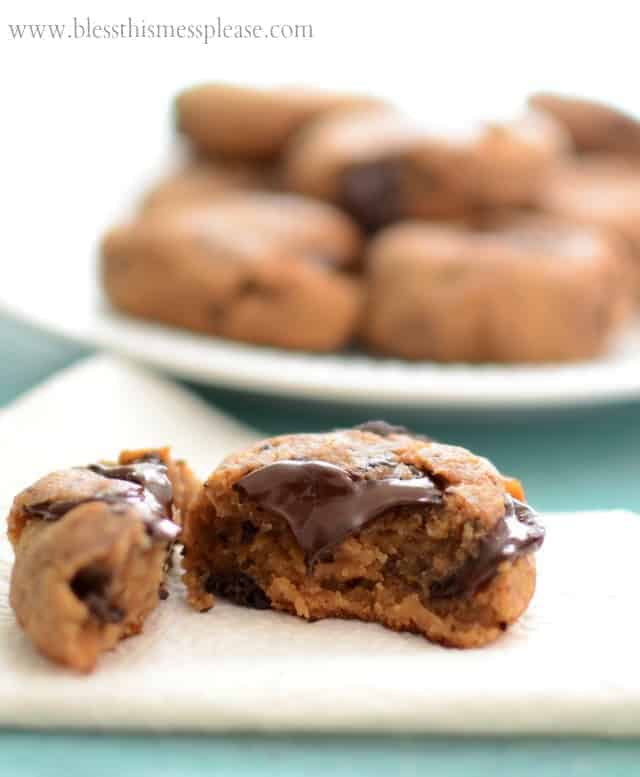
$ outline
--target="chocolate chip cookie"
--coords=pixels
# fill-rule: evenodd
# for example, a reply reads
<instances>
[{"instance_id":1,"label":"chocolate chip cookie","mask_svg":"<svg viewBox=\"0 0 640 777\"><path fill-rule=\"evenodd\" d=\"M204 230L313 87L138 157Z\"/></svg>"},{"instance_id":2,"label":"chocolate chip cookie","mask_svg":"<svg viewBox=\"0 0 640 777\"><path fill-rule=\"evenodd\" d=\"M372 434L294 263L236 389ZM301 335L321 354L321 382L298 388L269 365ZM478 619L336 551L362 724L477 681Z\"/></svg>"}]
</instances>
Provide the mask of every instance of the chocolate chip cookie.
<instances>
[{"instance_id":1,"label":"chocolate chip cookie","mask_svg":"<svg viewBox=\"0 0 640 777\"><path fill-rule=\"evenodd\" d=\"M629 267L626 247L602 231L533 216L512 216L482 230L415 223L398 224L380 233L372 243L366 262L369 294L362 336L372 349L393 356L449 362L549 362L590 358L602 352L630 311Z\"/></svg>"},{"instance_id":2,"label":"chocolate chip cookie","mask_svg":"<svg viewBox=\"0 0 640 777\"><path fill-rule=\"evenodd\" d=\"M278 154L291 134L305 123L323 114L350 107L379 103L376 98L295 87L264 89L215 83L196 86L181 93L176 100L176 120L178 129L185 134L197 149L206 154L235 156L250 159L271 158Z\"/></svg>"},{"instance_id":3,"label":"chocolate chip cookie","mask_svg":"<svg viewBox=\"0 0 640 777\"><path fill-rule=\"evenodd\" d=\"M140 632L147 616L167 594L163 582L172 545L180 530L182 516L200 486L186 464L172 459L167 449L122 452L117 463L105 463L52 472L16 496L8 520L8 533L16 554L11 580L10 601L18 621L35 646L50 659L81 671L92 671L100 653L113 647L121 639Z\"/></svg>"},{"instance_id":4,"label":"chocolate chip cookie","mask_svg":"<svg viewBox=\"0 0 640 777\"><path fill-rule=\"evenodd\" d=\"M361 313L362 293L360 281L335 268L345 259L340 253L351 239L357 242L357 234L335 213L340 226L336 233L324 229L332 215L323 209L319 216L320 231L312 220L286 220L286 206L281 211L282 229L275 235L272 222L278 208L273 200L262 200L263 209L257 208L253 225L217 215L215 206L159 210L111 231L102 243L102 280L108 298L116 308L135 316L245 342L312 351L328 351L342 348L355 333ZM292 206L298 215L313 209L313 204L296 202ZM228 210L246 211L249 205L235 203Z\"/></svg>"},{"instance_id":5,"label":"chocolate chip cookie","mask_svg":"<svg viewBox=\"0 0 640 777\"><path fill-rule=\"evenodd\" d=\"M260 191L246 191L227 194L209 202L203 201L195 206L202 214L206 213L210 223L217 223L237 229L238 233L256 232L264 235L284 249L298 252L315 260L336 267L351 267L359 263L363 248L363 237L356 223L345 213L329 203L300 195ZM160 218L165 219L165 214L158 214ZM174 203L173 208L182 207ZM192 207L186 202L184 207Z\"/></svg>"},{"instance_id":6,"label":"chocolate chip cookie","mask_svg":"<svg viewBox=\"0 0 640 777\"><path fill-rule=\"evenodd\" d=\"M330 200L346 209L366 228L371 231L393 222L405 219L458 219L480 208L530 203L545 170L567 146L566 136L554 122L534 114L509 124L481 126L464 132L440 134L426 130L398 112L373 108L368 110L346 111L320 119L305 126L289 143L283 157L282 182L290 189Z\"/></svg>"},{"instance_id":7,"label":"chocolate chip cookie","mask_svg":"<svg viewBox=\"0 0 640 777\"><path fill-rule=\"evenodd\" d=\"M185 580L191 605L200 610L210 609L218 595L246 607L281 610L311 620L335 617L374 621L394 630L415 632L434 642L457 647L476 647L494 640L525 611L535 589L534 551L540 547L545 533L532 509L526 504L518 482L504 479L489 462L463 449L415 437L400 428L378 423L325 434L289 435L268 439L227 458L210 476L184 522Z\"/></svg>"},{"instance_id":8,"label":"chocolate chip cookie","mask_svg":"<svg viewBox=\"0 0 640 777\"><path fill-rule=\"evenodd\" d=\"M142 204L143 210L158 207L175 207L200 203L209 203L230 193L255 190L269 190L274 184L274 173L270 166L236 160L219 159L207 161L193 161L183 169L168 176L157 183L146 193Z\"/></svg>"},{"instance_id":9,"label":"chocolate chip cookie","mask_svg":"<svg viewBox=\"0 0 640 777\"><path fill-rule=\"evenodd\" d=\"M538 198L539 208L549 213L607 229L627 240L633 259L636 289L640 296L640 156L636 162L613 155L593 154L558 166L547 178Z\"/></svg>"},{"instance_id":10,"label":"chocolate chip cookie","mask_svg":"<svg viewBox=\"0 0 640 777\"><path fill-rule=\"evenodd\" d=\"M609 151L624 154L633 154L640 155L640 121L610 105L595 101L546 93L541 93L532 96L529 101L535 109L546 112L566 127L572 138L577 150L586 152L599 151Z\"/></svg>"}]
</instances>

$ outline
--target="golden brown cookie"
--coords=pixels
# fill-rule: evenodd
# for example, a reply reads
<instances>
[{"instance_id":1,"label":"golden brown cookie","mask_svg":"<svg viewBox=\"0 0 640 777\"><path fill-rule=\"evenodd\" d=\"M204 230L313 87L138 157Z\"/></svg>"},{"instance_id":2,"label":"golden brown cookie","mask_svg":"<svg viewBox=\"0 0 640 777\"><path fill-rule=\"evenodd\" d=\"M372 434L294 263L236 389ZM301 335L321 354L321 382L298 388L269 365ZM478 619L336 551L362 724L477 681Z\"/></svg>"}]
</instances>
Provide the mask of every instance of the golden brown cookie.
<instances>
[{"instance_id":1,"label":"golden brown cookie","mask_svg":"<svg viewBox=\"0 0 640 777\"><path fill-rule=\"evenodd\" d=\"M329 200L344 207L367 229L373 230L395 221L414 218L439 219L463 218L475 210L490 207L530 203L546 168L567 148L567 135L552 121L534 113L507 124L486 124L462 132L445 134L428 131L398 112L373 108L368 110L348 111L322 118L305 126L291 141L283 158L283 182L289 189Z\"/></svg>"},{"instance_id":2,"label":"golden brown cookie","mask_svg":"<svg viewBox=\"0 0 640 777\"><path fill-rule=\"evenodd\" d=\"M504 480L489 462L463 449L431 442L380 422L325 434L289 435L267 439L227 458L210 476L185 520L184 539L186 554L183 562L190 603L197 609L209 610L218 595L244 606L285 611L310 620L335 617L373 621L395 630L416 632L435 642L457 647L476 647L494 640L525 611L535 589L535 562L532 554L542 542L544 532L532 510L522 502L519 484Z\"/></svg>"},{"instance_id":3,"label":"golden brown cookie","mask_svg":"<svg viewBox=\"0 0 640 777\"><path fill-rule=\"evenodd\" d=\"M146 210L157 207L172 207L211 202L230 193L254 190L270 189L274 182L272 169L268 166L234 160L219 160L212 161L194 161L184 169L172 174L155 184L145 195L142 206Z\"/></svg>"},{"instance_id":4,"label":"golden brown cookie","mask_svg":"<svg viewBox=\"0 0 640 777\"><path fill-rule=\"evenodd\" d=\"M309 236L314 241L314 250L302 250L299 246L304 230L300 224L289 228L290 242L274 236L268 227L243 225L233 221L217 218L213 207L199 208L193 207L151 215L111 231L102 243L102 280L108 298L115 307L136 316L175 325L196 331L251 343L314 351L327 351L341 348L352 338L361 314L362 293L359 281L337 270L329 250L323 253L312 229Z\"/></svg>"},{"instance_id":5,"label":"golden brown cookie","mask_svg":"<svg viewBox=\"0 0 640 777\"><path fill-rule=\"evenodd\" d=\"M363 248L363 237L356 223L345 213L327 202L299 195L261 191L245 191L222 195L214 199L194 204L188 203L178 207L193 208L207 217L212 224L216 223L235 228L241 233L257 232L263 234L286 250L290 250L337 267L352 267L360 261ZM164 219L166 214L160 213L157 218Z\"/></svg>"},{"instance_id":6,"label":"golden brown cookie","mask_svg":"<svg viewBox=\"0 0 640 777\"><path fill-rule=\"evenodd\" d=\"M81 671L92 671L100 653L113 647L120 639L140 632L147 616L167 594L163 583L173 542L179 531L182 514L189 506L199 485L186 463L172 460L167 449L122 452L117 464L104 463L50 473L15 498L8 520L8 533L16 554L11 580L10 601L20 625L39 650L51 659Z\"/></svg>"},{"instance_id":7,"label":"golden brown cookie","mask_svg":"<svg viewBox=\"0 0 640 777\"><path fill-rule=\"evenodd\" d=\"M225 84L213 83L193 87L181 93L176 99L177 126L202 153L228 155L251 159L263 159L273 157L278 154L291 134L306 122L322 114L349 107L377 103L377 99L365 96L342 94L304 88L254 88Z\"/></svg>"},{"instance_id":8,"label":"golden brown cookie","mask_svg":"<svg viewBox=\"0 0 640 777\"><path fill-rule=\"evenodd\" d=\"M392 356L450 362L552 362L588 358L601 354L630 313L629 259L624 245L602 231L533 216L513 216L480 230L413 223L399 224L380 233L371 245L366 261L369 296L365 315L363 336L370 348Z\"/></svg>"},{"instance_id":9,"label":"golden brown cookie","mask_svg":"<svg viewBox=\"0 0 640 777\"><path fill-rule=\"evenodd\" d=\"M578 151L608 151L625 154L640 154L640 121L608 104L590 100L547 93L540 93L532 96L529 101L530 105L538 110L546 112L566 127Z\"/></svg>"},{"instance_id":10,"label":"golden brown cookie","mask_svg":"<svg viewBox=\"0 0 640 777\"><path fill-rule=\"evenodd\" d=\"M637 291L640 295L640 159L636 162L613 155L593 154L557 166L547 178L538 198L539 207L544 211L551 214L607 229L620 236L628 242L634 261Z\"/></svg>"}]
</instances>

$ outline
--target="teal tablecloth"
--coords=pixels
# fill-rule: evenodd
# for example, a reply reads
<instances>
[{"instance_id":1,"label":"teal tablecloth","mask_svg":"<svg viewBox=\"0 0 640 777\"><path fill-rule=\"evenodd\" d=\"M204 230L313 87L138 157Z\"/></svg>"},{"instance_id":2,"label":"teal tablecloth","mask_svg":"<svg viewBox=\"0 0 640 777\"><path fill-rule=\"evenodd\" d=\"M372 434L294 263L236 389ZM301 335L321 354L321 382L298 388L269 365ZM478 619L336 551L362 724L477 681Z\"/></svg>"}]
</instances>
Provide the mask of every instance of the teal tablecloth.
<instances>
[{"instance_id":1,"label":"teal tablecloth","mask_svg":"<svg viewBox=\"0 0 640 777\"><path fill-rule=\"evenodd\" d=\"M0 775L100 776L113 774L193 777L207 774L268 777L301 777L357 775L467 777L482 775L569 777L640 775L640 741L604 741L589 739L522 739L415 737L283 737L247 736L166 737L0 731ZM193 386L198 393L266 433L330 428L382 416L449 442L461 443L493 459L503 469L524 479L530 501L544 511L621 507L640 511L640 402L560 412L468 415L393 411L274 399ZM0 318L0 406L88 352ZM11 440L0 440L4 457L11 454Z\"/></svg>"}]
</instances>

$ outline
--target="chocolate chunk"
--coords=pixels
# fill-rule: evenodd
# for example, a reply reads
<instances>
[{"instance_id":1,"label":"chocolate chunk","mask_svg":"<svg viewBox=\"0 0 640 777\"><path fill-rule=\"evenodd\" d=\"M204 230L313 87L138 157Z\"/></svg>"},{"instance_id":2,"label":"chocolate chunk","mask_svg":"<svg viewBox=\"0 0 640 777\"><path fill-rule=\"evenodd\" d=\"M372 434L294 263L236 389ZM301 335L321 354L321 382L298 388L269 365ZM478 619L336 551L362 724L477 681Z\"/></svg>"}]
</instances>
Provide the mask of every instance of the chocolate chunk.
<instances>
[{"instance_id":1,"label":"chocolate chunk","mask_svg":"<svg viewBox=\"0 0 640 777\"><path fill-rule=\"evenodd\" d=\"M249 543L254 539L258 532L258 527L254 525L251 521L243 521L241 525L241 543Z\"/></svg>"},{"instance_id":2,"label":"chocolate chunk","mask_svg":"<svg viewBox=\"0 0 640 777\"><path fill-rule=\"evenodd\" d=\"M343 173L340 185L340 202L366 230L373 231L402 217L404 206L402 165L398 162L384 160L353 166Z\"/></svg>"},{"instance_id":3,"label":"chocolate chunk","mask_svg":"<svg viewBox=\"0 0 640 777\"><path fill-rule=\"evenodd\" d=\"M78 571L71 581L70 586L76 597L84 603L95 617L104 623L120 623L126 615L123 610L108 601L107 590L111 581L111 572L98 565L90 565Z\"/></svg>"},{"instance_id":4,"label":"chocolate chunk","mask_svg":"<svg viewBox=\"0 0 640 777\"><path fill-rule=\"evenodd\" d=\"M236 604L260 610L271 609L270 601L264 592L257 584L253 578L241 572L223 573L209 576L205 583L205 590L209 593L220 596L229 600Z\"/></svg>"},{"instance_id":5,"label":"chocolate chunk","mask_svg":"<svg viewBox=\"0 0 640 777\"><path fill-rule=\"evenodd\" d=\"M57 521L72 510L81 505L93 502L99 502L116 505L121 502L136 499L139 495L139 490L134 491L130 489L120 494L98 494L80 499L70 500L49 500L24 506L25 512L30 516L39 518L46 521Z\"/></svg>"},{"instance_id":6,"label":"chocolate chunk","mask_svg":"<svg viewBox=\"0 0 640 777\"><path fill-rule=\"evenodd\" d=\"M430 506L442 503L442 492L427 475L410 479L387 478L378 480L356 479L341 467L322 461L301 461L285 460L268 465L241 478L234 487L242 496L262 508L273 512L286 520L304 553L308 564L313 564L322 552L334 547L387 510L403 506Z\"/></svg>"},{"instance_id":7,"label":"chocolate chunk","mask_svg":"<svg viewBox=\"0 0 640 777\"><path fill-rule=\"evenodd\" d=\"M397 425L392 425L382 420L371 420L355 426L354 430L373 433L383 437L388 437L392 435L401 434L408 435L412 433L405 427Z\"/></svg>"},{"instance_id":8,"label":"chocolate chunk","mask_svg":"<svg viewBox=\"0 0 640 777\"><path fill-rule=\"evenodd\" d=\"M157 501L168 514L171 506L173 495L172 486L168 476L167 466L158 457L148 456L126 465L111 466L100 464L89 465L88 469L93 472L109 479L121 480L138 484L155 497Z\"/></svg>"},{"instance_id":9,"label":"chocolate chunk","mask_svg":"<svg viewBox=\"0 0 640 777\"><path fill-rule=\"evenodd\" d=\"M434 598L447 598L473 593L494 577L500 564L506 561L515 561L520 557L538 550L544 541L545 529L539 522L537 515L531 507L508 495L505 500L506 508L505 515L481 541L477 554L463 563L458 570L448 577L431 585L430 596Z\"/></svg>"}]
</instances>

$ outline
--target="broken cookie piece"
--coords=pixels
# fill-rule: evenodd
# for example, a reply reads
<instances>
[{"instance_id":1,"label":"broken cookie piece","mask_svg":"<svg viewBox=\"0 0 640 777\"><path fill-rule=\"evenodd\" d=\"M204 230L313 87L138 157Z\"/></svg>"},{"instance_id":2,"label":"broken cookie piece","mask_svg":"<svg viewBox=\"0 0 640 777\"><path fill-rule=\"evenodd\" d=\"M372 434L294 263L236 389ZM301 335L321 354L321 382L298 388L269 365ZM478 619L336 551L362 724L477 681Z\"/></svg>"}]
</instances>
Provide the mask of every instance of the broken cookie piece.
<instances>
[{"instance_id":1,"label":"broken cookie piece","mask_svg":"<svg viewBox=\"0 0 640 777\"><path fill-rule=\"evenodd\" d=\"M163 585L173 543L180 530L181 517L200 485L186 464L171 458L168 449L124 451L116 464L103 463L53 472L20 493L15 499L8 520L8 533L16 554L11 580L10 601L20 625L39 650L51 659L81 671L92 671L100 653L113 647L120 639L141 632L145 618L168 593Z\"/></svg>"},{"instance_id":2,"label":"broken cookie piece","mask_svg":"<svg viewBox=\"0 0 640 777\"><path fill-rule=\"evenodd\" d=\"M504 479L490 463L466 450L421 439L397 427L379 423L323 434L290 435L273 438L227 458L210 476L186 517L183 539L187 553L183 562L190 603L199 610L210 609L217 594L243 606L283 610L310 620L335 617L377 622L391 629L419 633L432 641L456 647L474 647L493 641L524 612L535 590L535 563L532 553L541 546L545 533L532 509L523 502L519 483Z\"/></svg>"}]
</instances>

